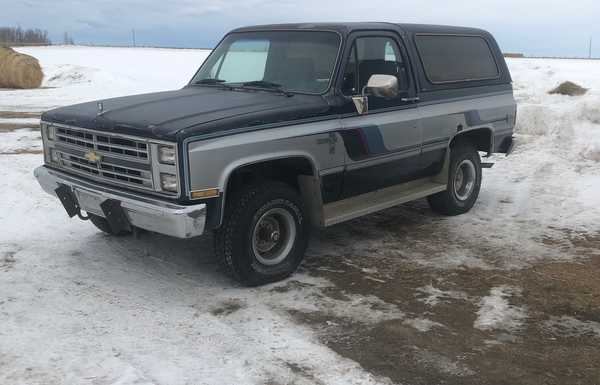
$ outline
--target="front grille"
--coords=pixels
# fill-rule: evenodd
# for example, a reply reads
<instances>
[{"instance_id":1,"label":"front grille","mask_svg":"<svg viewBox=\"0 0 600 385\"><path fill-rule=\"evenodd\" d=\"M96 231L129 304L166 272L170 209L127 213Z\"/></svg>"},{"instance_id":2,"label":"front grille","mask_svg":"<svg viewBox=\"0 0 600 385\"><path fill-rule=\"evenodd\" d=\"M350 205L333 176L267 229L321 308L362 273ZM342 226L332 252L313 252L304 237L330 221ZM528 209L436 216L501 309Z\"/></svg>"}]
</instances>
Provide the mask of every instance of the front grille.
<instances>
[{"instance_id":1,"label":"front grille","mask_svg":"<svg viewBox=\"0 0 600 385\"><path fill-rule=\"evenodd\" d=\"M107 155L122 157L135 160L149 162L148 151L148 144L144 141L118 137L90 131L75 128L57 127L55 129L56 140L65 144L81 148L85 150L94 150L98 152Z\"/></svg>"},{"instance_id":2,"label":"front grille","mask_svg":"<svg viewBox=\"0 0 600 385\"><path fill-rule=\"evenodd\" d=\"M110 181L114 183L126 185L141 188L153 189L152 174L149 170L138 169L127 166L113 164L105 161L97 162L91 162L84 158L67 152L55 150L57 153L59 161L61 167L75 172L95 177L99 177Z\"/></svg>"}]
</instances>

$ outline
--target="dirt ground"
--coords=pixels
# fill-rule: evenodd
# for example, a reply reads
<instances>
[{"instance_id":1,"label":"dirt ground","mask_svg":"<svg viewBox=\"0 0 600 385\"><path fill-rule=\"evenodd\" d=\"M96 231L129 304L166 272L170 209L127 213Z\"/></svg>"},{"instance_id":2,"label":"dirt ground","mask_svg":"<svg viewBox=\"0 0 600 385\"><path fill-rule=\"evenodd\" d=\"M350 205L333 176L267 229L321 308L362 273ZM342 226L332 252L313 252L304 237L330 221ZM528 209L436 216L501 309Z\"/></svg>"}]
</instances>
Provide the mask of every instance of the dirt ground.
<instances>
[{"instance_id":1,"label":"dirt ground","mask_svg":"<svg viewBox=\"0 0 600 385\"><path fill-rule=\"evenodd\" d=\"M318 330L322 342L340 354L358 362L373 374L387 376L399 384L600 384L600 335L598 330L578 327L568 328L551 321L571 317L582 322L600 322L600 235L554 229L560 237L545 237L538 242L576 259L568 262L543 261L521 269L462 267L442 269L417 263L399 253L377 258L375 267L367 255L309 255L303 267L311 274L327 278L335 283L335 288L322 294L339 299L350 293L377 297L386 302L397 304L407 317L372 324L355 322L318 312L290 312L295 319ZM436 216L418 203L395 209L323 231L319 236L321 243L340 242L340 248L346 242L340 235L354 234L348 238L360 242L360 236L368 236L369 228L386 228L396 242L404 244L408 255L417 245L428 244L430 254L443 253L445 245L451 242L436 223ZM474 327L481 298L489 294L491 289L500 286L520 287L519 295L512 297L510 305L527 310L527 317L523 325L512 330L480 330ZM505 251L487 247L488 239L465 241L466 246L483 255L486 260L503 260ZM422 289L430 285L440 292L439 300L427 302ZM419 330L406 318L427 319L426 327ZM427 224L430 228L424 231L420 224ZM287 286L293 291L292 282Z\"/></svg>"}]
</instances>

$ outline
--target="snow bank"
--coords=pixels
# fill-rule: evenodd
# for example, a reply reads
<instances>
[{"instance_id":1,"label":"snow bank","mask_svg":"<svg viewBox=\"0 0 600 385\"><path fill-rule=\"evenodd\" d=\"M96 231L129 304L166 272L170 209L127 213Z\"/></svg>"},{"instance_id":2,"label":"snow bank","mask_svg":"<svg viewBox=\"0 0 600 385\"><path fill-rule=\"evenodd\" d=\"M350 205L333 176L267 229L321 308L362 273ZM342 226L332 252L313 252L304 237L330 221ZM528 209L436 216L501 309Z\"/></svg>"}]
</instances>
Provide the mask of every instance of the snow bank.
<instances>
[{"instance_id":1,"label":"snow bank","mask_svg":"<svg viewBox=\"0 0 600 385\"><path fill-rule=\"evenodd\" d=\"M600 147L600 77L596 62L592 61L536 59L509 59L509 64L515 83L515 94L519 104L517 120L516 133L523 136L533 136L546 137L551 145L551 149L564 155L572 161L599 161L598 147ZM557 85L569 80L573 80L590 90L583 96L551 95L547 93Z\"/></svg>"}]
</instances>

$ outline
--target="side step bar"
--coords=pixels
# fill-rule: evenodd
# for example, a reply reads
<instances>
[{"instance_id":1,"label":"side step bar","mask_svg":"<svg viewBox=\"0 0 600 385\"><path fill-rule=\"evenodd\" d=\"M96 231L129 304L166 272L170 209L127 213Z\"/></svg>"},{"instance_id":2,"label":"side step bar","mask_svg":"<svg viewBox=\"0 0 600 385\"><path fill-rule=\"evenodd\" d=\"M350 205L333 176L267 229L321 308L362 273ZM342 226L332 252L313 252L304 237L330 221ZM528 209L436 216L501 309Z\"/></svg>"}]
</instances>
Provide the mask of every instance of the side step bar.
<instances>
[{"instance_id":1,"label":"side step bar","mask_svg":"<svg viewBox=\"0 0 600 385\"><path fill-rule=\"evenodd\" d=\"M385 188L346 199L326 204L322 203L320 178L307 175L299 175L298 181L311 224L316 227L327 227L365 215L379 211L411 201L429 196L447 190L450 158L447 150L442 170L437 175Z\"/></svg>"},{"instance_id":2,"label":"side step bar","mask_svg":"<svg viewBox=\"0 0 600 385\"><path fill-rule=\"evenodd\" d=\"M418 199L446 190L448 185L434 182L430 178L426 178L399 185L393 186L332 203L323 206L323 226L327 227L365 215L386 209L404 203Z\"/></svg>"}]
</instances>

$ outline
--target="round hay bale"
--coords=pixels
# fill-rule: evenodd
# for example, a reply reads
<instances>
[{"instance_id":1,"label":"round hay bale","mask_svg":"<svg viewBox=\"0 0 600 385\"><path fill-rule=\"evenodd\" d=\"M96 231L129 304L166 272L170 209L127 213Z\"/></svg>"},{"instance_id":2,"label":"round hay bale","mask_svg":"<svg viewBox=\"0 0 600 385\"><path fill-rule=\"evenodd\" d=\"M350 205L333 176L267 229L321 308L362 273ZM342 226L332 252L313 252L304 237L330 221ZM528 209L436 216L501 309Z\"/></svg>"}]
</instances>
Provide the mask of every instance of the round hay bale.
<instances>
[{"instance_id":1,"label":"round hay bale","mask_svg":"<svg viewBox=\"0 0 600 385\"><path fill-rule=\"evenodd\" d=\"M28 55L21 54L8 47L0 47L0 88L8 88L27 89L40 87L43 79L43 73L37 59Z\"/></svg>"},{"instance_id":2,"label":"round hay bale","mask_svg":"<svg viewBox=\"0 0 600 385\"><path fill-rule=\"evenodd\" d=\"M577 84L570 81L567 81L562 83L558 86L549 92L549 94L557 94L571 96L580 96L585 94L589 90L582 87Z\"/></svg>"}]
</instances>

